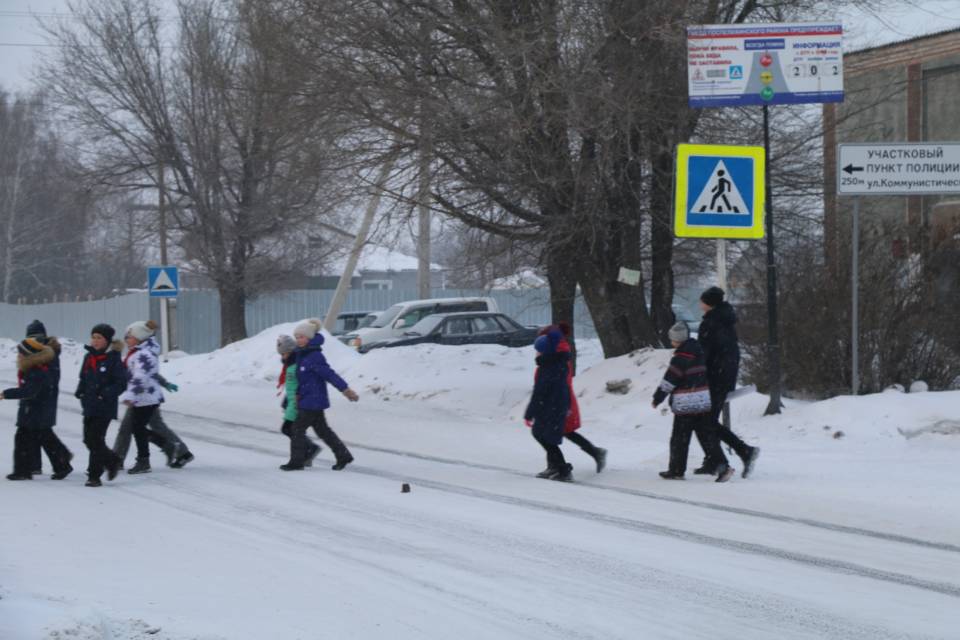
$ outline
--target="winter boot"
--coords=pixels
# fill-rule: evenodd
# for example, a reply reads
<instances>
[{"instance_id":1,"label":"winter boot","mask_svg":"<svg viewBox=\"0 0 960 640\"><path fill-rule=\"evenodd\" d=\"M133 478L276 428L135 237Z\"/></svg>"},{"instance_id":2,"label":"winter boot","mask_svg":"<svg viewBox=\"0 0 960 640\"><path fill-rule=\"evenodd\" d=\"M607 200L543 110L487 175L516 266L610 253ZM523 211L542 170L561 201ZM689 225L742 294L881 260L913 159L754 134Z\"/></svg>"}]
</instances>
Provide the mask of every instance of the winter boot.
<instances>
[{"instance_id":1,"label":"winter boot","mask_svg":"<svg viewBox=\"0 0 960 640\"><path fill-rule=\"evenodd\" d=\"M115 479L122 468L122 463L118 457L114 457L105 465L107 476L108 481L111 481Z\"/></svg>"},{"instance_id":2,"label":"winter boot","mask_svg":"<svg viewBox=\"0 0 960 640\"><path fill-rule=\"evenodd\" d=\"M715 475L716 471L704 465L700 467L695 469L693 472L694 475Z\"/></svg>"},{"instance_id":3,"label":"winter boot","mask_svg":"<svg viewBox=\"0 0 960 640\"><path fill-rule=\"evenodd\" d=\"M284 464L279 467L281 470L286 471L304 470L304 465L300 464L299 465L287 462L289 463Z\"/></svg>"},{"instance_id":4,"label":"winter boot","mask_svg":"<svg viewBox=\"0 0 960 640\"><path fill-rule=\"evenodd\" d=\"M742 478L746 479L753 471L756 462L760 454L760 447L751 447L750 451L747 457L743 459L744 465L744 469L742 473Z\"/></svg>"},{"instance_id":5,"label":"winter boot","mask_svg":"<svg viewBox=\"0 0 960 640\"><path fill-rule=\"evenodd\" d=\"M12 481L28 480L32 480L32 474L23 474L11 473L6 476L6 479Z\"/></svg>"},{"instance_id":6,"label":"winter boot","mask_svg":"<svg viewBox=\"0 0 960 640\"><path fill-rule=\"evenodd\" d=\"M168 466L172 468L179 469L183 468L185 465L194 460L194 455L190 451L186 450L178 455Z\"/></svg>"},{"instance_id":7,"label":"winter boot","mask_svg":"<svg viewBox=\"0 0 960 640\"><path fill-rule=\"evenodd\" d=\"M564 482L573 482L572 469L573 469L572 464L568 463L559 469L557 474L550 479L557 481Z\"/></svg>"},{"instance_id":8,"label":"winter boot","mask_svg":"<svg viewBox=\"0 0 960 640\"><path fill-rule=\"evenodd\" d=\"M331 468L336 471L343 470L347 465L351 463L354 459L352 455L348 453L347 456L340 458Z\"/></svg>"},{"instance_id":9,"label":"winter boot","mask_svg":"<svg viewBox=\"0 0 960 640\"><path fill-rule=\"evenodd\" d=\"M664 479L671 480L684 480L684 474L671 471L665 471L659 472L660 477Z\"/></svg>"},{"instance_id":10,"label":"winter boot","mask_svg":"<svg viewBox=\"0 0 960 640\"><path fill-rule=\"evenodd\" d=\"M101 487L102 483L100 479L96 478L89 478L85 483L85 487Z\"/></svg>"},{"instance_id":11,"label":"winter boot","mask_svg":"<svg viewBox=\"0 0 960 640\"><path fill-rule=\"evenodd\" d=\"M32 475L42 475L42 467L35 469L32 471Z\"/></svg>"},{"instance_id":12,"label":"winter boot","mask_svg":"<svg viewBox=\"0 0 960 640\"><path fill-rule=\"evenodd\" d=\"M727 482L735 473L735 469L728 464L721 464L717 470L717 477L715 481L719 483Z\"/></svg>"},{"instance_id":13,"label":"winter boot","mask_svg":"<svg viewBox=\"0 0 960 640\"><path fill-rule=\"evenodd\" d=\"M67 466L59 471L57 471L50 476L52 480L63 480L72 473L73 469L72 465L67 464Z\"/></svg>"},{"instance_id":14,"label":"winter boot","mask_svg":"<svg viewBox=\"0 0 960 640\"><path fill-rule=\"evenodd\" d=\"M604 469L606 465L607 450L602 448L597 447L593 456L595 460L596 464L596 469L597 473L601 473Z\"/></svg>"},{"instance_id":15,"label":"winter boot","mask_svg":"<svg viewBox=\"0 0 960 640\"><path fill-rule=\"evenodd\" d=\"M318 445L314 445L314 448L310 450L307 454L304 463L304 467L312 467L314 460L317 456L323 449Z\"/></svg>"},{"instance_id":16,"label":"winter boot","mask_svg":"<svg viewBox=\"0 0 960 640\"><path fill-rule=\"evenodd\" d=\"M128 474L140 474L147 473L151 472L151 468L150 463L148 458L137 458L135 465L128 470Z\"/></svg>"},{"instance_id":17,"label":"winter boot","mask_svg":"<svg viewBox=\"0 0 960 640\"><path fill-rule=\"evenodd\" d=\"M166 465L171 468L177 459L187 448L182 444L177 442L163 447L163 451L167 459Z\"/></svg>"},{"instance_id":18,"label":"winter boot","mask_svg":"<svg viewBox=\"0 0 960 640\"><path fill-rule=\"evenodd\" d=\"M560 470L556 468L552 467L548 467L536 475L537 478L546 479L551 479L559 474Z\"/></svg>"}]
</instances>

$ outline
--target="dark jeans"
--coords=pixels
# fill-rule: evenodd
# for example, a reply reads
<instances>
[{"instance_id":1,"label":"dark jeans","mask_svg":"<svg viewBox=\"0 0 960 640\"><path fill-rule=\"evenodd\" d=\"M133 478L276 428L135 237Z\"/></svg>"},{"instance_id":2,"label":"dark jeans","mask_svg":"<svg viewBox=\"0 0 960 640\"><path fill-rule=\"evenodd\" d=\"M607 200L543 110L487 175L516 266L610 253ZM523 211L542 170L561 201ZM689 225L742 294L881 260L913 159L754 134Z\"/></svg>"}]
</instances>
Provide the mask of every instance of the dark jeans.
<instances>
[{"instance_id":1,"label":"dark jeans","mask_svg":"<svg viewBox=\"0 0 960 640\"><path fill-rule=\"evenodd\" d=\"M15 434L14 453L14 473L21 475L29 475L39 467L36 461L40 456L41 449L46 452L55 473L66 471L70 466L71 453L55 434L52 428L38 429L18 427Z\"/></svg>"},{"instance_id":2,"label":"dark jeans","mask_svg":"<svg viewBox=\"0 0 960 640\"><path fill-rule=\"evenodd\" d=\"M293 429L294 421L284 420L281 427L281 432L292 440L293 434ZM319 447L307 438L307 457L310 457Z\"/></svg>"},{"instance_id":3,"label":"dark jeans","mask_svg":"<svg viewBox=\"0 0 960 640\"><path fill-rule=\"evenodd\" d=\"M708 457L716 469L722 464L727 464L727 460L720 446L715 427L712 423L710 415L675 415L670 442L670 452L669 471L682 476L686 470L691 436L695 432Z\"/></svg>"},{"instance_id":4,"label":"dark jeans","mask_svg":"<svg viewBox=\"0 0 960 640\"><path fill-rule=\"evenodd\" d=\"M133 407L130 408L131 418L131 430L133 434L137 449L137 460L149 460L150 454L149 447L151 436L148 426L151 418L160 405L147 405L149 406Z\"/></svg>"},{"instance_id":5,"label":"dark jeans","mask_svg":"<svg viewBox=\"0 0 960 640\"><path fill-rule=\"evenodd\" d=\"M306 430L311 427L333 453L338 463L352 460L353 458L350 452L334 431L329 427L323 410L299 410L297 420L290 426L290 465L299 466L303 465L313 445L306 436Z\"/></svg>"},{"instance_id":6,"label":"dark jeans","mask_svg":"<svg viewBox=\"0 0 960 640\"><path fill-rule=\"evenodd\" d=\"M83 421L83 441L89 452L89 458L87 474L90 479L100 479L105 469L119 465L119 457L106 445L106 434L112 418L100 417L92 417L84 416Z\"/></svg>"},{"instance_id":7,"label":"dark jeans","mask_svg":"<svg viewBox=\"0 0 960 640\"><path fill-rule=\"evenodd\" d=\"M555 469L563 469L566 464L565 458L559 445L551 444L540 438L534 436L535 440L546 450L547 464L548 468Z\"/></svg>"},{"instance_id":8,"label":"dark jeans","mask_svg":"<svg viewBox=\"0 0 960 640\"><path fill-rule=\"evenodd\" d=\"M586 438L576 431L568 433L564 433L564 437L575 444L591 457L596 457L598 452L598 448Z\"/></svg>"},{"instance_id":9,"label":"dark jeans","mask_svg":"<svg viewBox=\"0 0 960 640\"><path fill-rule=\"evenodd\" d=\"M710 422L714 427L717 439L730 446L745 463L753 449L743 441L728 428L723 425L721 418L728 392L711 390L711 405ZM713 470L717 467L719 461L712 459L708 447L709 443L704 440L698 432L698 440L705 453L703 467Z\"/></svg>"}]
</instances>

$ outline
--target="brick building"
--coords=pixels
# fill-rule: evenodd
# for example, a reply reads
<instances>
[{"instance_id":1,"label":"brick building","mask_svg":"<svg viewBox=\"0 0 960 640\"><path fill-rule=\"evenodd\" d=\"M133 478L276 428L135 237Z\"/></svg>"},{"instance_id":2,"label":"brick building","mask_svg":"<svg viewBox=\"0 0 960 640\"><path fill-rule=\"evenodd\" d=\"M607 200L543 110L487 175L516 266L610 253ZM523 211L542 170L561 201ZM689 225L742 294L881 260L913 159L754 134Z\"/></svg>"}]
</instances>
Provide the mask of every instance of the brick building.
<instances>
[{"instance_id":1,"label":"brick building","mask_svg":"<svg viewBox=\"0 0 960 640\"><path fill-rule=\"evenodd\" d=\"M836 145L845 142L913 142L917 141L960 142L960 28L845 54L845 102L838 104L828 104L823 107L824 130L825 254L830 264L844 259L850 240L850 214L852 199L836 197ZM960 196L926 196L922 197L868 197L861 200L862 241L867 250L880 250L887 247L898 257L924 253L933 248L960 248Z\"/></svg>"}]
</instances>

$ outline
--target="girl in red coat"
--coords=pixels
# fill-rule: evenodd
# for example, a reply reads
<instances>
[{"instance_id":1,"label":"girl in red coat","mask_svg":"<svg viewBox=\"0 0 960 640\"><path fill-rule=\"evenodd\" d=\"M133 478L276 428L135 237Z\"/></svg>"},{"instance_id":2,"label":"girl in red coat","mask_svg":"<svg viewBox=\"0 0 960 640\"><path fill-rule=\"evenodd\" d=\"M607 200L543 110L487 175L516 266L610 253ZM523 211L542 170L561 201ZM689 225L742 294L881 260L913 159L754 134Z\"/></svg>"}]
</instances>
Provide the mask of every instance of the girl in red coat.
<instances>
[{"instance_id":1,"label":"girl in red coat","mask_svg":"<svg viewBox=\"0 0 960 640\"><path fill-rule=\"evenodd\" d=\"M570 405L564 427L564 437L578 446L595 460L597 473L602 472L606 464L607 450L596 446L580 433L578 431L581 426L581 419L576 395L573 388L574 365L572 357L568 364L567 384L569 389ZM557 347L557 351L568 353L572 351L569 340L571 333L571 328L569 324L562 322L557 324L545 327L540 331L539 335L545 335L554 330L559 330L563 336Z\"/></svg>"}]
</instances>

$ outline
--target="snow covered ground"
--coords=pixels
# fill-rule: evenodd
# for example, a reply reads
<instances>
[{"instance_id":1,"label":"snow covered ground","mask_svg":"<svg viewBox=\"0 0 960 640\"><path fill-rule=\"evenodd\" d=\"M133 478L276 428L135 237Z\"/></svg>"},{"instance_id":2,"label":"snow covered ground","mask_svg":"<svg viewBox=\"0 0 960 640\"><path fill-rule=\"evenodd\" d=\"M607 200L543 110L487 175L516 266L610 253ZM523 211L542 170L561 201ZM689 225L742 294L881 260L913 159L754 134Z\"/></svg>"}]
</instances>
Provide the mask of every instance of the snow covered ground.
<instances>
[{"instance_id":1,"label":"snow covered ground","mask_svg":"<svg viewBox=\"0 0 960 640\"><path fill-rule=\"evenodd\" d=\"M86 639L541 638L960 638L960 475L956 470L960 447L960 392L889 394L789 405L781 416L764 418L765 397L749 396L734 404L735 431L764 449L755 476L719 485L699 476L668 483L656 475L666 464L670 419L648 405L669 353L651 350L604 362L597 343L583 342L576 386L585 420L584 434L610 451L608 470L596 475L591 459L567 444L577 483L569 485L534 479L545 461L520 419L532 380L532 349L420 346L357 355L333 340L327 356L362 396L356 405L335 397L329 420L358 458L345 472L332 472L326 450L311 471L282 474L287 442L281 434L274 338L294 325L285 325L212 354L173 358L162 371L182 386L163 408L168 421L190 444L198 459L182 471L164 468L158 451L152 475L120 478L98 490L82 487L85 458L77 403L71 396L82 349L66 345L58 433L77 456L69 479L0 484L0 640ZM14 342L0 340L0 380L13 380ZM9 460L16 404L0 401L0 419L11 425L0 449ZM630 378L629 394L611 395L605 382ZM694 444L691 464L701 458Z\"/></svg>"}]
</instances>

